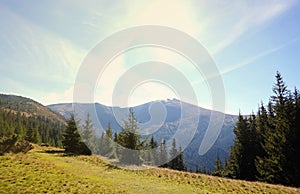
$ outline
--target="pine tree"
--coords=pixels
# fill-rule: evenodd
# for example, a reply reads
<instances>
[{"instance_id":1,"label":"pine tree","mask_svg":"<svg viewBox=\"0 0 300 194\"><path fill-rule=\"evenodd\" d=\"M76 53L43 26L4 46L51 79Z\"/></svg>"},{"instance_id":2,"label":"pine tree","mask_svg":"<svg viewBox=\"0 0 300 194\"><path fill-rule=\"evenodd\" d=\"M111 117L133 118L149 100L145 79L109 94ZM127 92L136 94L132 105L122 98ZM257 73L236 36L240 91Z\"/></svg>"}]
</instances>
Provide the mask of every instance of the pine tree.
<instances>
[{"instance_id":1,"label":"pine tree","mask_svg":"<svg viewBox=\"0 0 300 194\"><path fill-rule=\"evenodd\" d=\"M289 180L289 184L295 186L300 186L300 157L299 159L300 151L300 145L299 141L300 137L300 97L299 92L295 87L294 93L289 96L288 105L288 110L290 114L289 117L291 125L289 133L287 135L287 148L286 153L288 160L287 168L289 176L290 176Z\"/></svg>"},{"instance_id":2,"label":"pine tree","mask_svg":"<svg viewBox=\"0 0 300 194\"><path fill-rule=\"evenodd\" d=\"M138 132L138 126L134 113L132 109L129 109L128 121L125 121L122 129L118 136L118 144L122 146L124 148L120 148L120 154L119 158L121 163L124 164L133 164L140 165L142 162L140 155L140 151L143 147L143 142L140 141L141 136Z\"/></svg>"},{"instance_id":3,"label":"pine tree","mask_svg":"<svg viewBox=\"0 0 300 194\"><path fill-rule=\"evenodd\" d=\"M228 164L224 172L224 175L231 178L240 178L243 170L241 166L241 165L243 158L243 142L247 139L244 139L248 137L245 137L244 132L247 131L247 124L246 119L244 119L240 112L239 115L237 123L235 127L234 128L234 132L236 136L235 141L234 139L234 144L231 148L230 150L230 154L228 160Z\"/></svg>"},{"instance_id":4,"label":"pine tree","mask_svg":"<svg viewBox=\"0 0 300 194\"><path fill-rule=\"evenodd\" d=\"M87 117L83 125L82 124L81 136L84 142L88 147L91 151L95 152L96 151L95 144L96 139L95 138L95 134L92 122L90 118L90 114L88 112Z\"/></svg>"},{"instance_id":5,"label":"pine tree","mask_svg":"<svg viewBox=\"0 0 300 194\"><path fill-rule=\"evenodd\" d=\"M172 169L177 169L178 167L178 157L177 159L178 151L176 145L176 140L174 139L173 138L172 145L169 155L170 157L170 163L169 161L168 167Z\"/></svg>"},{"instance_id":6,"label":"pine tree","mask_svg":"<svg viewBox=\"0 0 300 194\"><path fill-rule=\"evenodd\" d=\"M219 156L219 155L218 153L216 159L215 164L215 168L213 172L213 175L220 176L222 176L223 166L222 162Z\"/></svg>"},{"instance_id":7,"label":"pine tree","mask_svg":"<svg viewBox=\"0 0 300 194\"><path fill-rule=\"evenodd\" d=\"M77 124L77 123L73 114L71 114L71 116L69 120L67 122L67 126L65 130L64 136L64 140L62 142L66 153L77 154L83 154L90 155L91 153L91 152L87 147L81 140L81 138L78 131Z\"/></svg>"},{"instance_id":8,"label":"pine tree","mask_svg":"<svg viewBox=\"0 0 300 194\"><path fill-rule=\"evenodd\" d=\"M243 153L246 156L242 157L245 159L242 162L241 166L243 166L241 173L242 173L240 178L242 179L249 180L255 180L258 173L257 174L256 163L256 159L260 148L258 136L256 116L252 113L247 120L248 121L248 125L247 130L245 134L245 140L243 143L244 150Z\"/></svg>"},{"instance_id":9,"label":"pine tree","mask_svg":"<svg viewBox=\"0 0 300 194\"><path fill-rule=\"evenodd\" d=\"M177 170L184 171L186 171L186 168L184 160L184 156L181 145L179 148L179 153L177 157L178 163Z\"/></svg>"},{"instance_id":10,"label":"pine tree","mask_svg":"<svg viewBox=\"0 0 300 194\"><path fill-rule=\"evenodd\" d=\"M294 150L293 148L293 152L291 157L290 155L291 160L293 163L291 170L293 171L292 176L293 174L292 183L292 184L299 187L300 185L300 141L299 142L300 136L300 96L299 92L295 87L294 96L294 105L295 103L294 112L294 120L293 133L292 131L293 137L292 142Z\"/></svg>"},{"instance_id":11,"label":"pine tree","mask_svg":"<svg viewBox=\"0 0 300 194\"><path fill-rule=\"evenodd\" d=\"M270 117L270 121L274 128L270 129L265 139L263 147L266 155L260 162L259 168L261 179L271 183L276 183L287 184L290 182L287 167L287 157L286 153L287 149L287 136L290 129L290 125L288 117L289 113L287 109L288 97L288 93L287 87L284 82L279 72L277 72L276 77L276 82L273 88L273 91L275 95L271 97L272 102L273 106L269 107Z\"/></svg>"},{"instance_id":12,"label":"pine tree","mask_svg":"<svg viewBox=\"0 0 300 194\"><path fill-rule=\"evenodd\" d=\"M166 147L166 143L165 139L163 139L160 146L159 155L159 161L160 167L168 167L167 160L168 162L168 155Z\"/></svg>"},{"instance_id":13,"label":"pine tree","mask_svg":"<svg viewBox=\"0 0 300 194\"><path fill-rule=\"evenodd\" d=\"M105 132L102 132L98 142L97 143L97 147L96 151L97 149L97 154L104 156L106 148L105 142L104 138L105 140Z\"/></svg>"},{"instance_id":14,"label":"pine tree","mask_svg":"<svg viewBox=\"0 0 300 194\"><path fill-rule=\"evenodd\" d=\"M101 145L103 145L102 149L103 147L103 155L111 159L116 158L117 158L116 151L116 146L114 141L113 140L112 130L110 126L110 122L109 122L105 133L103 133L103 137L102 138L103 144Z\"/></svg>"},{"instance_id":15,"label":"pine tree","mask_svg":"<svg viewBox=\"0 0 300 194\"><path fill-rule=\"evenodd\" d=\"M151 159L151 163L154 165L158 164L159 162L158 152L157 150L158 144L156 140L155 141L153 134L150 140L149 148L151 149L150 155Z\"/></svg>"},{"instance_id":16,"label":"pine tree","mask_svg":"<svg viewBox=\"0 0 300 194\"><path fill-rule=\"evenodd\" d=\"M64 136L63 144L66 152L71 153L77 153L80 148L80 141L81 139L77 129L77 127L74 115L72 114L67 122L67 125Z\"/></svg>"}]
</instances>

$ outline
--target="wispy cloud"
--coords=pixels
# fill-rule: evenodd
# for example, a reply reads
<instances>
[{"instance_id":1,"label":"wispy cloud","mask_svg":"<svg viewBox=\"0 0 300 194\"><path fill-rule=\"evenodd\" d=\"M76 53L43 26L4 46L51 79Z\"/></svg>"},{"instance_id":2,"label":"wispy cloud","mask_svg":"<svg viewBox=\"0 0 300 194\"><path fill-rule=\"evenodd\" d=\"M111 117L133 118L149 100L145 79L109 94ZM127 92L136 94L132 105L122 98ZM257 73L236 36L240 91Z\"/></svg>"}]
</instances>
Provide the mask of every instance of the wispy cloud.
<instances>
[{"instance_id":1,"label":"wispy cloud","mask_svg":"<svg viewBox=\"0 0 300 194\"><path fill-rule=\"evenodd\" d=\"M266 50L254 56L248 58L241 62L237 64L232 65L225 69L221 70L221 75L222 75L226 74L243 67L252 63L262 58L280 50L295 42L299 40L299 37L293 39L292 40L281 45L275 47L268 50Z\"/></svg>"},{"instance_id":2,"label":"wispy cloud","mask_svg":"<svg viewBox=\"0 0 300 194\"><path fill-rule=\"evenodd\" d=\"M74 82L74 78L77 70L86 53L86 51L80 48L69 41L52 32L48 31L21 17L3 6L2 5L1 10L2 18L0 22L5 28L1 28L1 37L0 35L1 44L0 48L1 54L0 68L5 72L7 71L12 72L18 77L27 77L31 79L54 81L55 82Z\"/></svg>"},{"instance_id":3,"label":"wispy cloud","mask_svg":"<svg viewBox=\"0 0 300 194\"><path fill-rule=\"evenodd\" d=\"M212 55L214 55L221 51L230 45L234 42L244 34L254 29L256 29L270 22L294 6L298 1L294 0L280 1L276 0L271 2L269 1L264 1L254 2L252 6L246 1L241 1L245 4L240 4L240 8L238 8L244 12L237 12L234 16L238 19L231 24L225 23L228 26L224 26L222 23L224 19L219 17L217 21L216 20L213 22L219 23L221 30L214 33L211 35L218 35L215 37L222 37L222 39L218 41L218 43L210 49ZM221 33L221 36L216 34ZM222 14L219 15L222 16Z\"/></svg>"}]
</instances>

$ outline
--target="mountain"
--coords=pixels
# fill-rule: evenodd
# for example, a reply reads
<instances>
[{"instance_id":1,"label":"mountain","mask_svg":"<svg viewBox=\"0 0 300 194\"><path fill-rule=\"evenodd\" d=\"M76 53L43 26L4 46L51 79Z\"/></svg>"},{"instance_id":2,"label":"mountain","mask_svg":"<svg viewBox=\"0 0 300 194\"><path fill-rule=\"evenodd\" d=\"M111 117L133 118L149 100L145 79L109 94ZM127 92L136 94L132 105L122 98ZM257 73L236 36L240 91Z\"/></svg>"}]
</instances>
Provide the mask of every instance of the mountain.
<instances>
[{"instance_id":1,"label":"mountain","mask_svg":"<svg viewBox=\"0 0 300 194\"><path fill-rule=\"evenodd\" d=\"M185 161L188 168L189 169L195 170L197 166L201 168L205 168L211 172L214 168L215 159L218 154L223 162L226 157L228 157L230 146L232 146L234 138L233 128L237 120L237 116L225 114L224 121L221 127L220 133L210 149L203 155L198 154L199 148L207 131L208 126L210 125L214 126L214 119L210 124L211 115L219 113L217 112L209 110L187 103L175 99L169 100L166 100L155 101L132 107L135 114L141 130L142 136L147 137L154 135L155 139L159 142L163 139L171 141L174 136L178 137L183 141L179 142L177 140L177 145L181 145L187 142L184 152ZM119 132L123 123L127 118L129 108L113 107L107 106L97 103L93 104L77 103L74 104L68 103L58 104L49 105L48 108L61 115L67 118L74 110L79 120L84 121L88 112L98 135L104 130L109 122L114 132ZM195 130L190 129L195 128Z\"/></svg>"},{"instance_id":2,"label":"mountain","mask_svg":"<svg viewBox=\"0 0 300 194\"><path fill-rule=\"evenodd\" d=\"M56 122L60 122L65 124L65 120L63 116L52 111L52 110L45 106L31 99L25 97L13 95L0 94L0 108L4 111L8 111L16 113L19 113L27 117L43 117L47 118L51 121Z\"/></svg>"},{"instance_id":3,"label":"mountain","mask_svg":"<svg viewBox=\"0 0 300 194\"><path fill-rule=\"evenodd\" d=\"M9 136L13 134L18 134L19 138L30 138L33 143L47 143L54 146L62 146L61 142L62 140L62 134L66 124L64 117L54 112L45 106L31 99L19 96L11 95L0 94L0 136Z\"/></svg>"}]
</instances>

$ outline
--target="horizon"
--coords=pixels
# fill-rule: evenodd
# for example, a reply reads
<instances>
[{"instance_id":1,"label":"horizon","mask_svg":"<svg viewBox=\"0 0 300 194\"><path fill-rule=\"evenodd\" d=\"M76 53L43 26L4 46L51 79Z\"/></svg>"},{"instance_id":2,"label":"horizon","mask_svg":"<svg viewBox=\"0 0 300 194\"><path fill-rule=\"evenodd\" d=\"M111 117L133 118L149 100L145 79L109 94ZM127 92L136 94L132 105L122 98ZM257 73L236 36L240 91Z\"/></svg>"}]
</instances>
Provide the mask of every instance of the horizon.
<instances>
[{"instance_id":1,"label":"horizon","mask_svg":"<svg viewBox=\"0 0 300 194\"><path fill-rule=\"evenodd\" d=\"M204 107L197 105L199 104L194 104L180 100L180 99L173 98L171 99L164 99L154 100L142 103L143 104L139 104L132 106L113 106L107 105L103 103L99 102L59 102L51 104L44 104L32 98L27 96L23 96L18 94L0 93L0 94L7 95L11 95L26 98L30 99L36 102L40 103L44 106L48 107L49 106L65 104L98 104L109 107L127 108L133 108L144 105L150 103L156 102L159 101L159 102L164 101L164 102L169 101L179 101L179 102L188 104L199 107L200 108L205 109L211 111L216 111L214 110ZM223 113L227 115L230 115L237 116L237 114L233 114L224 112L221 113ZM217 112L221 112L220 111L217 111ZM243 115L246 116L246 115L247 114Z\"/></svg>"},{"instance_id":2,"label":"horizon","mask_svg":"<svg viewBox=\"0 0 300 194\"><path fill-rule=\"evenodd\" d=\"M237 115L240 111L245 116L257 111L258 107L261 102L267 103L272 93L272 87L275 81L276 70L280 72L289 89L299 86L300 57L298 53L300 49L300 2L296 0L278 1L269 1L265 0L256 2L246 0L229 2L191 1L187 2L177 1L156 1L146 2L134 1L115 4L105 0L100 2L92 1L87 4L76 1L69 3L56 1L30 2L9 1L5 0L0 3L0 23L3 27L0 31L0 81L1 93L18 95L32 99L44 105L48 105L56 103L65 103L74 101L74 86L81 67L88 54L96 47L98 43L115 33L134 26L153 25L165 26L186 33L198 41L205 49L214 62L222 80L225 93L224 99L226 103L224 113L233 115ZM208 82L213 79L215 75L205 74L183 55L167 48L146 46L129 50L116 56L98 78L96 85L92 92L94 101L107 106L125 106L130 107L140 105L151 101L176 98L182 101L208 109L213 110L212 92ZM114 88L121 77L138 64L154 60L163 62L179 72L188 81L196 96L196 100L192 98L180 98L175 88L167 83L151 80L145 81L133 86L130 91L128 96L121 96L125 101L113 102ZM163 69L150 69L156 73L162 73ZM139 76L141 72L136 71L135 77Z\"/></svg>"}]
</instances>

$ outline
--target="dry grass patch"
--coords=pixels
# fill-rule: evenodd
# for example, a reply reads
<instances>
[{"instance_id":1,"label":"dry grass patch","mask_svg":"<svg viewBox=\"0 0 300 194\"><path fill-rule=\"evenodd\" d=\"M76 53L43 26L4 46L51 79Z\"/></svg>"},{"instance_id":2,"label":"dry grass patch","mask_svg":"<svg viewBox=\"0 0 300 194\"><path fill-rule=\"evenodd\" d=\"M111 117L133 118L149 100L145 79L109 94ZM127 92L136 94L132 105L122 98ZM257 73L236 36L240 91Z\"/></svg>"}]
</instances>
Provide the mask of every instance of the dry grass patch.
<instances>
[{"instance_id":1,"label":"dry grass patch","mask_svg":"<svg viewBox=\"0 0 300 194\"><path fill-rule=\"evenodd\" d=\"M45 147L34 146L36 147L27 154L10 154L0 157L0 162L1 166L0 173L0 193L40 193L44 192L51 193L133 193L191 193L300 193L300 189L254 182L241 181L215 177L206 175L175 171L170 169L152 168L141 170L129 170L116 168L97 156L65 156L60 149Z\"/></svg>"}]
</instances>

